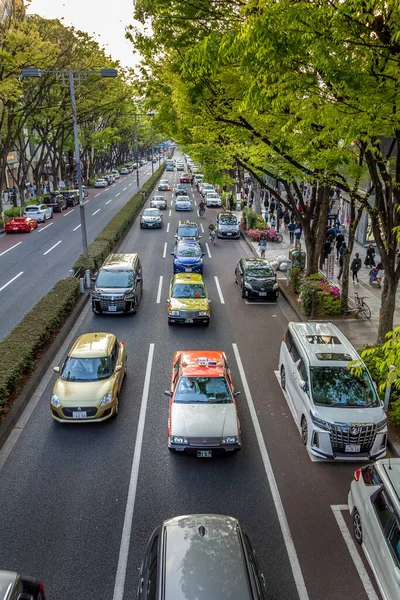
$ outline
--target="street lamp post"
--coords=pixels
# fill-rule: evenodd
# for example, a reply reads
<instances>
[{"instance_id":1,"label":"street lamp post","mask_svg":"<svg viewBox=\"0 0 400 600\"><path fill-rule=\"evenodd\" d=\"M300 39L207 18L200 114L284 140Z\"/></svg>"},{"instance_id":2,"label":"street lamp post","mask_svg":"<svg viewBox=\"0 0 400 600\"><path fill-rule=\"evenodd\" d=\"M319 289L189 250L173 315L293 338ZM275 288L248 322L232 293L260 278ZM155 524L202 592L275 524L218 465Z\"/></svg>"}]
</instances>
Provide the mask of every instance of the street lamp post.
<instances>
[{"instance_id":1,"label":"street lamp post","mask_svg":"<svg viewBox=\"0 0 400 600\"><path fill-rule=\"evenodd\" d=\"M98 71L85 71L68 69L62 70L42 70L38 68L24 68L21 73L21 78L28 78L41 77L41 73L52 73L65 84L69 86L72 109L74 143L79 195L81 228L82 236L83 256L88 259L87 228L86 230L85 208L83 200L83 192L81 174L81 166L79 146L79 135L76 109L75 86L75 76L77 79L78 83L86 79L87 75L92 74L99 74L105 78L113 78L117 77L118 73L116 69L102 69Z\"/></svg>"},{"instance_id":2,"label":"street lamp post","mask_svg":"<svg viewBox=\"0 0 400 600\"><path fill-rule=\"evenodd\" d=\"M135 156L136 168L136 172L137 178L136 176L137 186L138 191L139 189L139 168L138 147L138 138L137 113L134 114L135 132Z\"/></svg>"}]
</instances>

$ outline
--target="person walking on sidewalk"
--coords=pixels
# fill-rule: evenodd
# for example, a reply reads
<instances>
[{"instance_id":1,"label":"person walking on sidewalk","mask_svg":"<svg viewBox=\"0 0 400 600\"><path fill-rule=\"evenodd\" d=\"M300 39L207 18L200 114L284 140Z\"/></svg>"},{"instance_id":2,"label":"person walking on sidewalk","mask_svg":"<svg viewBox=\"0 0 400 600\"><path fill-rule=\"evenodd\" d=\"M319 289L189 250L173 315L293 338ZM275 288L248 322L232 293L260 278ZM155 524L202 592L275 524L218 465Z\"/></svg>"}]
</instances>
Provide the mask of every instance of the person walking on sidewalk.
<instances>
[{"instance_id":1,"label":"person walking on sidewalk","mask_svg":"<svg viewBox=\"0 0 400 600\"><path fill-rule=\"evenodd\" d=\"M265 235L263 234L260 235L259 245L258 250L259 248L260 256L261 258L265 258L265 254L267 247L267 240Z\"/></svg>"},{"instance_id":2,"label":"person walking on sidewalk","mask_svg":"<svg viewBox=\"0 0 400 600\"><path fill-rule=\"evenodd\" d=\"M355 259L354 257L351 264L350 269L352 272L352 279L354 283L355 279L358 283L358 272L361 268L362 264L361 258L359 257L359 253L355 253Z\"/></svg>"},{"instance_id":3,"label":"person walking on sidewalk","mask_svg":"<svg viewBox=\"0 0 400 600\"><path fill-rule=\"evenodd\" d=\"M340 282L343 271L345 257L348 252L348 250L345 242L343 242L340 248L339 253L339 273L337 278Z\"/></svg>"},{"instance_id":4,"label":"person walking on sidewalk","mask_svg":"<svg viewBox=\"0 0 400 600\"><path fill-rule=\"evenodd\" d=\"M364 263L366 267L375 267L375 250L373 244L370 244L367 250L365 259Z\"/></svg>"},{"instance_id":5,"label":"person walking on sidewalk","mask_svg":"<svg viewBox=\"0 0 400 600\"><path fill-rule=\"evenodd\" d=\"M291 221L288 226L289 235L290 239L290 243L293 244L294 242L294 238L296 226L294 222L292 221Z\"/></svg>"},{"instance_id":6,"label":"person walking on sidewalk","mask_svg":"<svg viewBox=\"0 0 400 600\"><path fill-rule=\"evenodd\" d=\"M338 261L339 257L339 251L341 246L345 239L343 233L340 231L339 231L336 237L336 258Z\"/></svg>"}]
</instances>

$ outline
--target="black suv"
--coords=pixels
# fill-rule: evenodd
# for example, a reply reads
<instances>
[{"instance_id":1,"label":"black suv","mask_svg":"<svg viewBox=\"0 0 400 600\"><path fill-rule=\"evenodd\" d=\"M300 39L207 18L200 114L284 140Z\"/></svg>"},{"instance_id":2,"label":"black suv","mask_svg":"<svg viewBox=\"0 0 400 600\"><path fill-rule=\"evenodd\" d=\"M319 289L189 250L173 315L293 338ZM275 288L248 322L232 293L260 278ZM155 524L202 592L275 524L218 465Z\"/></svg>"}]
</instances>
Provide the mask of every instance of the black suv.
<instances>
[{"instance_id":1,"label":"black suv","mask_svg":"<svg viewBox=\"0 0 400 600\"><path fill-rule=\"evenodd\" d=\"M43 203L52 208L54 212L61 212L67 209L67 201L61 192L57 191L54 191L45 196L43 200Z\"/></svg>"},{"instance_id":2,"label":"black suv","mask_svg":"<svg viewBox=\"0 0 400 600\"><path fill-rule=\"evenodd\" d=\"M279 294L279 289L274 269L268 261L264 259L241 258L238 262L235 271L235 282L239 285L241 292L242 298L265 299L269 296L271 299L276 300Z\"/></svg>"},{"instance_id":3,"label":"black suv","mask_svg":"<svg viewBox=\"0 0 400 600\"><path fill-rule=\"evenodd\" d=\"M63 190L61 193L65 199L68 207L72 207L79 204L79 191L74 189L72 190Z\"/></svg>"}]
</instances>

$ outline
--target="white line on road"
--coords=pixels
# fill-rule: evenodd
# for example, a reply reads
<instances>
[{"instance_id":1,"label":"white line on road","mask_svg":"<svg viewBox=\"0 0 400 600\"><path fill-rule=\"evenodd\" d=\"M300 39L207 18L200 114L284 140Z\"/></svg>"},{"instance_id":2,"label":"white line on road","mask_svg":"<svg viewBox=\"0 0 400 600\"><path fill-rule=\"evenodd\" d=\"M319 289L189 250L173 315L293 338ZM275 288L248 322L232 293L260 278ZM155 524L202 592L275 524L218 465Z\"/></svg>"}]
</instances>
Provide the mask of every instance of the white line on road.
<instances>
[{"instance_id":1,"label":"white line on road","mask_svg":"<svg viewBox=\"0 0 400 600\"><path fill-rule=\"evenodd\" d=\"M117 193L115 197L116 198L121 194L119 193Z\"/></svg>"},{"instance_id":2,"label":"white line on road","mask_svg":"<svg viewBox=\"0 0 400 600\"><path fill-rule=\"evenodd\" d=\"M48 250L44 253L43 254L43 255L47 255L50 252L61 243L62 243L62 240L59 241Z\"/></svg>"},{"instance_id":3,"label":"white line on road","mask_svg":"<svg viewBox=\"0 0 400 600\"><path fill-rule=\"evenodd\" d=\"M21 272L5 284L0 288L0 292L4 289L9 285L23 274L23 272Z\"/></svg>"},{"instance_id":4,"label":"white line on road","mask_svg":"<svg viewBox=\"0 0 400 600\"><path fill-rule=\"evenodd\" d=\"M132 184L133 183L129 183L129 187L128 185L129 188Z\"/></svg>"},{"instance_id":5,"label":"white line on road","mask_svg":"<svg viewBox=\"0 0 400 600\"><path fill-rule=\"evenodd\" d=\"M200 217L199 210L196 211L198 216Z\"/></svg>"},{"instance_id":6,"label":"white line on road","mask_svg":"<svg viewBox=\"0 0 400 600\"><path fill-rule=\"evenodd\" d=\"M202 223L200 223L201 228L202 232L203 234L204 232L204 228Z\"/></svg>"},{"instance_id":7,"label":"white line on road","mask_svg":"<svg viewBox=\"0 0 400 600\"><path fill-rule=\"evenodd\" d=\"M217 276L214 276L215 281L217 289L221 304L225 304L224 298L222 294L222 291L220 286L219 281Z\"/></svg>"},{"instance_id":8,"label":"white line on road","mask_svg":"<svg viewBox=\"0 0 400 600\"><path fill-rule=\"evenodd\" d=\"M73 208L72 210L71 210L63 215L63 217L65 217L72 213L74 210Z\"/></svg>"},{"instance_id":9,"label":"white line on road","mask_svg":"<svg viewBox=\"0 0 400 600\"><path fill-rule=\"evenodd\" d=\"M87 200L83 202L84 205L88 203L90 201L88 200Z\"/></svg>"},{"instance_id":10,"label":"white line on road","mask_svg":"<svg viewBox=\"0 0 400 600\"><path fill-rule=\"evenodd\" d=\"M170 226L170 222L169 224L168 222L166 232L169 233Z\"/></svg>"},{"instance_id":11,"label":"white line on road","mask_svg":"<svg viewBox=\"0 0 400 600\"><path fill-rule=\"evenodd\" d=\"M205 243L206 248L208 255L208 257L211 259L212 258L208 243Z\"/></svg>"},{"instance_id":12,"label":"white line on road","mask_svg":"<svg viewBox=\"0 0 400 600\"><path fill-rule=\"evenodd\" d=\"M308 593L305 584L299 561L289 527L279 491L263 436L250 390L244 369L238 349L237 344L233 343L233 348L249 410L252 420L263 462L265 471L268 481L278 518L286 548L298 594L300 600L309 600Z\"/></svg>"},{"instance_id":13,"label":"white line on road","mask_svg":"<svg viewBox=\"0 0 400 600\"><path fill-rule=\"evenodd\" d=\"M169 213L170 218L172 213L171 209L170 208Z\"/></svg>"},{"instance_id":14,"label":"white line on road","mask_svg":"<svg viewBox=\"0 0 400 600\"><path fill-rule=\"evenodd\" d=\"M112 203L112 199L111 199L105 203L106 205L110 203L111 201Z\"/></svg>"},{"instance_id":15,"label":"white line on road","mask_svg":"<svg viewBox=\"0 0 400 600\"><path fill-rule=\"evenodd\" d=\"M163 276L160 276L160 278L157 295L156 303L159 304L161 299L162 286L163 280Z\"/></svg>"},{"instance_id":16,"label":"white line on road","mask_svg":"<svg viewBox=\"0 0 400 600\"><path fill-rule=\"evenodd\" d=\"M22 244L22 242L18 242L18 243L11 247L1 253L0 252L0 256L2 256L8 252L21 244Z\"/></svg>"},{"instance_id":17,"label":"white line on road","mask_svg":"<svg viewBox=\"0 0 400 600\"><path fill-rule=\"evenodd\" d=\"M44 227L38 230L41 232L43 231L54 224L55 223L51 223L49 224Z\"/></svg>"},{"instance_id":18,"label":"white line on road","mask_svg":"<svg viewBox=\"0 0 400 600\"><path fill-rule=\"evenodd\" d=\"M167 257L166 256L167 248L167 243L165 243L164 246L163 254L163 258Z\"/></svg>"},{"instance_id":19,"label":"white line on road","mask_svg":"<svg viewBox=\"0 0 400 600\"><path fill-rule=\"evenodd\" d=\"M341 511L348 510L348 505L331 505L331 508L344 540L357 571L369 600L378 600L378 597L362 561L355 543L350 533Z\"/></svg>"},{"instance_id":20,"label":"white line on road","mask_svg":"<svg viewBox=\"0 0 400 600\"><path fill-rule=\"evenodd\" d=\"M126 186L124 189L123 187L123 191L124 191L128 188Z\"/></svg>"},{"instance_id":21,"label":"white line on road","mask_svg":"<svg viewBox=\"0 0 400 600\"><path fill-rule=\"evenodd\" d=\"M97 194L94 196L94 198L99 196L101 192Z\"/></svg>"},{"instance_id":22,"label":"white line on road","mask_svg":"<svg viewBox=\"0 0 400 600\"><path fill-rule=\"evenodd\" d=\"M74 228L73 231L75 231L81 227L81 224L80 224Z\"/></svg>"},{"instance_id":23,"label":"white line on road","mask_svg":"<svg viewBox=\"0 0 400 600\"><path fill-rule=\"evenodd\" d=\"M100 212L101 209L100 208L98 209L93 213L92 212L92 216L96 215L99 211Z\"/></svg>"}]
</instances>

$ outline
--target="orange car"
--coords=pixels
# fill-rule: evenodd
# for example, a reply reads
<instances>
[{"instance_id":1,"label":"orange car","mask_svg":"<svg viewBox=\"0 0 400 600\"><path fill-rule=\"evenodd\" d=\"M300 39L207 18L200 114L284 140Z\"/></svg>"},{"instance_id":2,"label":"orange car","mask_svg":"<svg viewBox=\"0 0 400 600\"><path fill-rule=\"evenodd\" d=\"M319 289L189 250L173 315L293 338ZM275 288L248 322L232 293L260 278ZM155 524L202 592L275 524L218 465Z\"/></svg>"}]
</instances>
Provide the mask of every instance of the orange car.
<instances>
[{"instance_id":1,"label":"orange car","mask_svg":"<svg viewBox=\"0 0 400 600\"><path fill-rule=\"evenodd\" d=\"M168 427L168 446L171 451L189 451L196 452L198 457L210 458L217 452L233 452L241 449L241 433L235 398L240 392L234 390L231 373L227 361L225 353L220 351L177 351L174 356L170 390L165 391L165 395L170 396L170 409Z\"/></svg>"},{"instance_id":2,"label":"orange car","mask_svg":"<svg viewBox=\"0 0 400 600\"><path fill-rule=\"evenodd\" d=\"M5 224L5 229L6 233L11 233L24 232L28 233L37 227L37 221L28 217L15 217Z\"/></svg>"}]
</instances>

